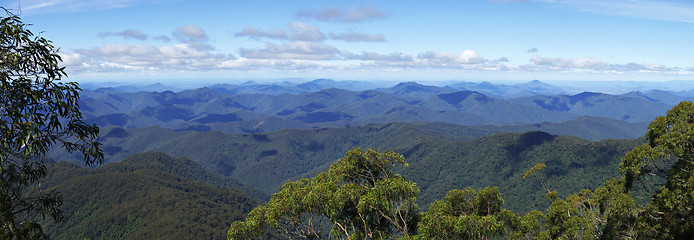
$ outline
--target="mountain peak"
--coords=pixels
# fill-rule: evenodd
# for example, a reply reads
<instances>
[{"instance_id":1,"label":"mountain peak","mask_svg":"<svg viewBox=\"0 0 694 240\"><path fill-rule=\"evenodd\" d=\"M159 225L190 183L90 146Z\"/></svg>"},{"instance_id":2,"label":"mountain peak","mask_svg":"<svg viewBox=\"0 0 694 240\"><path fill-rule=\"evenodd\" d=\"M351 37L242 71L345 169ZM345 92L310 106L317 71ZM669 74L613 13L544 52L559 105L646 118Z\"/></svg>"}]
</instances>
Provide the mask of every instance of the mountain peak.
<instances>
[{"instance_id":1,"label":"mountain peak","mask_svg":"<svg viewBox=\"0 0 694 240\"><path fill-rule=\"evenodd\" d=\"M393 88L401 87L414 86L423 86L421 87L425 86L416 82L403 82L398 84Z\"/></svg>"},{"instance_id":2,"label":"mountain peak","mask_svg":"<svg viewBox=\"0 0 694 240\"><path fill-rule=\"evenodd\" d=\"M455 92L457 90L450 88L442 88L440 87L423 85L415 82L404 82L400 83L393 87L384 89L379 89L379 91L397 95L399 96L403 96L419 98L424 98L432 96L436 94Z\"/></svg>"},{"instance_id":3,"label":"mountain peak","mask_svg":"<svg viewBox=\"0 0 694 240\"><path fill-rule=\"evenodd\" d=\"M297 85L299 88L311 91L314 91L329 88L335 87L335 86L337 82L333 80L329 79L321 78L322 79L317 79Z\"/></svg>"},{"instance_id":4,"label":"mountain peak","mask_svg":"<svg viewBox=\"0 0 694 240\"><path fill-rule=\"evenodd\" d=\"M481 93L474 91L459 91L457 92L449 93L445 94L441 94L437 95L438 97L439 98L445 101L450 104L455 105L460 103L473 96L475 100L479 102L484 103L488 102L490 99L485 95Z\"/></svg>"},{"instance_id":5,"label":"mountain peak","mask_svg":"<svg viewBox=\"0 0 694 240\"><path fill-rule=\"evenodd\" d=\"M533 80L531 81L526 83L523 85L531 86L544 85L542 86L546 85L550 85L548 84L547 84L538 80Z\"/></svg>"}]
</instances>

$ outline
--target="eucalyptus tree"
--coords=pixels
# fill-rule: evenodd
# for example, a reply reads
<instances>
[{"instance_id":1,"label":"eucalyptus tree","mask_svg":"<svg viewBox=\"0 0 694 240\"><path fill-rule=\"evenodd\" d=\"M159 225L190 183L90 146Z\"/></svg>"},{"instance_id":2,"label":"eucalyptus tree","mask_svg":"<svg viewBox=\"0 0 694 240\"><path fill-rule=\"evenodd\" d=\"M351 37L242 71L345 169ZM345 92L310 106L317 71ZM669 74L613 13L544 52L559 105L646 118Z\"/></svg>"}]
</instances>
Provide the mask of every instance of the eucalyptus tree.
<instances>
[{"instance_id":1,"label":"eucalyptus tree","mask_svg":"<svg viewBox=\"0 0 694 240\"><path fill-rule=\"evenodd\" d=\"M509 232L517 225L520 220L514 213L503 208L504 201L501 197L497 187L486 187L478 192L470 188L463 190L456 189L449 191L443 200L438 200L431 204L418 223L417 239L497 239L503 237L508 237Z\"/></svg>"},{"instance_id":2,"label":"eucalyptus tree","mask_svg":"<svg viewBox=\"0 0 694 240\"><path fill-rule=\"evenodd\" d=\"M694 239L694 104L690 101L683 101L668 111L666 115L658 117L650 123L646 135L648 142L635 148L625 156L619 167L625 175L625 184L628 189L648 198L648 202L639 217L639 232L642 237L649 238Z\"/></svg>"},{"instance_id":3,"label":"eucalyptus tree","mask_svg":"<svg viewBox=\"0 0 694 240\"><path fill-rule=\"evenodd\" d=\"M264 230L278 229L281 234L289 238L322 239L375 239L410 238L414 233L419 215L415 201L419 190L416 184L393 172L395 167L401 165L407 166L402 155L391 151L379 152L373 149L362 150L357 148L347 152L345 156L331 165L328 171L319 174L311 179L304 178L296 181L289 181L280 187L279 192L275 193L267 203L252 210L244 221L234 222L228 232L228 239L246 239L261 238Z\"/></svg>"},{"instance_id":4,"label":"eucalyptus tree","mask_svg":"<svg viewBox=\"0 0 694 240\"><path fill-rule=\"evenodd\" d=\"M61 58L51 41L35 35L28 29L29 25L22 22L20 17L3 8L5 14L0 20L0 209L0 239L18 239L44 237L41 226L29 218L39 216L60 220L61 214L59 207L62 202L58 192L41 188L41 183L47 175L48 170L43 159L47 151L57 145L70 152L79 152L83 154L85 163L89 165L99 164L104 157L98 141L98 127L84 123L78 104L80 87L74 82L60 82L66 75L65 68L60 66Z\"/></svg>"}]
</instances>

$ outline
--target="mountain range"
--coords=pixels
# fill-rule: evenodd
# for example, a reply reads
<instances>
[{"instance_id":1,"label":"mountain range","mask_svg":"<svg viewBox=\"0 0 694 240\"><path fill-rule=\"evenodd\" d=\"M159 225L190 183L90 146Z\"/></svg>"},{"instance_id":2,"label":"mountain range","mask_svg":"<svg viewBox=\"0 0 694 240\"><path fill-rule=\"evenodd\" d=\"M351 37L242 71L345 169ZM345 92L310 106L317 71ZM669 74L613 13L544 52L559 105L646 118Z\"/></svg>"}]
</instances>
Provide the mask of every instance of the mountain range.
<instances>
[{"instance_id":1,"label":"mountain range","mask_svg":"<svg viewBox=\"0 0 694 240\"><path fill-rule=\"evenodd\" d=\"M295 85L267 85L248 83L240 86L220 85L178 92L129 92L108 88L84 91L80 103L86 122L104 126L113 125L128 128L160 126L180 131L208 131L217 130L229 133L259 133L289 128L298 129L357 126L373 123L416 122L444 122L469 126L496 125L555 124L592 118L594 122L605 121L604 125L622 126L637 125L642 127L621 135L600 136L587 139L621 138L631 138L642 135L647 123L680 101L692 98L665 91L633 92L617 95L587 92L571 95L563 94L560 88L537 81L515 85L496 85L489 83L460 83L444 87L428 86L411 82L398 84L392 87L357 91L368 87L367 83L339 82L320 78L311 82ZM581 137L579 131L562 133ZM333 87L351 88L351 90Z\"/></svg>"}]
</instances>

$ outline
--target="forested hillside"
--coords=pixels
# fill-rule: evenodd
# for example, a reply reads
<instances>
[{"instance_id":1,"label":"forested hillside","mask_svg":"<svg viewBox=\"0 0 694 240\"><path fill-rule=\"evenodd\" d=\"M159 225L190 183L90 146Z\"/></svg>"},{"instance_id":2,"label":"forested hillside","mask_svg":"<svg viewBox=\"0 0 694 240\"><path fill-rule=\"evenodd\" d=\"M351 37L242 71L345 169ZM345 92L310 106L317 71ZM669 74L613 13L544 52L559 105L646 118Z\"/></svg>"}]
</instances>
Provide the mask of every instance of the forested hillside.
<instances>
[{"instance_id":1,"label":"forested hillside","mask_svg":"<svg viewBox=\"0 0 694 240\"><path fill-rule=\"evenodd\" d=\"M86 169L67 162L54 163L49 184L62 193L64 222L44 221L44 229L52 239L225 239L225 232L232 221L241 219L260 202L249 197L237 188L239 184L232 179L211 174L192 161L184 158L174 158L162 153L150 152L134 155L122 161L105 165L96 169Z\"/></svg>"},{"instance_id":2,"label":"forested hillside","mask_svg":"<svg viewBox=\"0 0 694 240\"><path fill-rule=\"evenodd\" d=\"M539 162L547 165L545 171L550 186L558 191L562 197L586 188L591 189L597 187L606 180L619 175L618 165L624 154L643 141L639 140L607 140L592 142L573 137L552 135L542 132L529 132L520 134L508 133L483 137L463 143L444 142L422 143L404 148L394 148L393 150L403 154L409 163L409 167L403 171L403 176L417 183L422 193L419 201L424 208L436 199L442 199L450 189L463 189L469 187L477 189L489 186L498 186L499 190L506 201L504 206L516 212L525 212L535 209L543 209L549 206L544 196L547 192L537 191L542 188L539 182L523 179L524 172Z\"/></svg>"},{"instance_id":3,"label":"forested hillside","mask_svg":"<svg viewBox=\"0 0 694 240\"><path fill-rule=\"evenodd\" d=\"M359 127L306 130L284 130L260 134L227 134L219 132L178 132L156 127L130 130L117 127L104 128L103 141L106 161L116 161L136 153L148 151L160 151L176 156L188 157L213 172L238 179L242 184L259 190L267 196L275 192L280 185L288 180L312 176L324 170L345 152L355 147L393 150L404 155L411 166L402 175L417 182L423 193L419 200L422 206L442 197L449 189L466 187L499 186L502 193L507 197L510 209L524 211L546 205L542 194L533 190L538 187L535 182L522 181L522 172L540 162L547 163L550 183L561 187L561 193L565 194L585 188L591 188L618 174L617 164L622 156L641 141L637 140L607 140L592 142L574 137L553 135L542 132L512 133L499 134L507 129L467 127L444 124L379 124ZM65 155L56 153L55 158L67 159Z\"/></svg>"}]
</instances>

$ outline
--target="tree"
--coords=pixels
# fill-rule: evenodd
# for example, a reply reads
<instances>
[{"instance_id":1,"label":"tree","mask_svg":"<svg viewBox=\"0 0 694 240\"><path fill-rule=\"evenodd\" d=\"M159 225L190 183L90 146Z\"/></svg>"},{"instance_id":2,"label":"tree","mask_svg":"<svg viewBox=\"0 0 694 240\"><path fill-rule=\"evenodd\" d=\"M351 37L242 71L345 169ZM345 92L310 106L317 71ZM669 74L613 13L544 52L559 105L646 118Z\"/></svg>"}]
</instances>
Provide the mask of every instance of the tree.
<instances>
[{"instance_id":1,"label":"tree","mask_svg":"<svg viewBox=\"0 0 694 240\"><path fill-rule=\"evenodd\" d=\"M658 117L650 123L646 135L648 142L635 148L624 156L619 168L625 175L625 186L630 190L640 192L650 198L639 218L640 237L649 238L694 239L694 103L685 100L669 110L666 115Z\"/></svg>"},{"instance_id":2,"label":"tree","mask_svg":"<svg viewBox=\"0 0 694 240\"><path fill-rule=\"evenodd\" d=\"M406 165L402 156L391 151L379 152L373 149L362 150L357 148L349 151L346 156L331 165L328 171L319 174L310 180L306 178L285 183L267 204L255 208L244 221L234 222L228 232L228 239L241 239L260 238L263 231L269 227L279 229L288 238L296 237L310 239L336 238L341 239L385 239L395 237L410 238L414 233L418 217L418 208L415 202L419 190L417 185L392 172L396 165Z\"/></svg>"},{"instance_id":3,"label":"tree","mask_svg":"<svg viewBox=\"0 0 694 240\"><path fill-rule=\"evenodd\" d=\"M86 166L101 163L103 156L98 139L99 128L94 125L88 125L83 122L78 103L80 87L74 82L60 82L66 75L63 67L59 66L61 59L51 41L32 33L19 17L2 7L6 14L0 21L0 137L1 141L0 154L0 239L18 239L42 237L43 233L40 225L29 219L36 216L49 216L56 220L61 218L59 207L61 203L61 197L57 191L42 189L40 184L47 175L48 170L43 159L47 151L57 144L69 152L79 152L83 154Z\"/></svg>"},{"instance_id":4,"label":"tree","mask_svg":"<svg viewBox=\"0 0 694 240\"><path fill-rule=\"evenodd\" d=\"M501 197L497 187L486 187L478 192L470 188L463 190L456 189L449 191L443 200L438 200L431 204L429 208L418 224L417 239L496 239L507 235L507 230L516 225L519 220L515 214L508 210L502 209L504 201Z\"/></svg>"},{"instance_id":5,"label":"tree","mask_svg":"<svg viewBox=\"0 0 694 240\"><path fill-rule=\"evenodd\" d=\"M593 191L587 188L564 199L558 198L558 193L550 189L545 176L542 171L547 165L539 163L524 173L524 179L536 175L540 175L541 182L547 192L546 199L553 202L548 209L546 215L538 211L531 211L521 218L519 225L515 226L511 238L518 239L631 239L636 238L636 217L639 211L637 204L631 194L626 191L624 178L607 180L604 185L597 188Z\"/></svg>"},{"instance_id":6,"label":"tree","mask_svg":"<svg viewBox=\"0 0 694 240\"><path fill-rule=\"evenodd\" d=\"M558 239L694 239L694 103L685 101L670 109L665 116L658 117L650 123L646 135L648 142L636 147L624 156L620 165L620 169L624 175L621 179L610 179L593 191L585 189L564 199L557 198L555 193L548 189L548 199L553 201L546 215L536 211L531 212L522 218L520 226L514 230L513 238ZM525 172L525 178L543 169L545 164L539 164ZM642 201L636 200L643 197Z\"/></svg>"}]
</instances>

